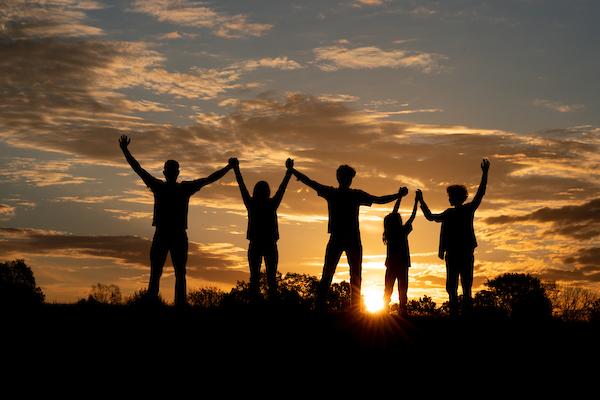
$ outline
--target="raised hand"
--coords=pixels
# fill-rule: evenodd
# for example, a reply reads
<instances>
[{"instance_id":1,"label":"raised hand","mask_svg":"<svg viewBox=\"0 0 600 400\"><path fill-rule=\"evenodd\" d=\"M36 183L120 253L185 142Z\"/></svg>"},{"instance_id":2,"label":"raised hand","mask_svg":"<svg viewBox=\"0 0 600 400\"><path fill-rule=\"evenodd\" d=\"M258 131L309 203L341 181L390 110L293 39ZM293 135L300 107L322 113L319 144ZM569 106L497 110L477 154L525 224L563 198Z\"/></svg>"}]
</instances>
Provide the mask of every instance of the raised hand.
<instances>
[{"instance_id":1,"label":"raised hand","mask_svg":"<svg viewBox=\"0 0 600 400\"><path fill-rule=\"evenodd\" d=\"M231 168L235 168L239 167L239 160L237 158L233 157L228 159L228 164Z\"/></svg>"},{"instance_id":2,"label":"raised hand","mask_svg":"<svg viewBox=\"0 0 600 400\"><path fill-rule=\"evenodd\" d=\"M132 140L125 135L122 135L119 140L119 144L121 149L124 150L126 150L131 141Z\"/></svg>"},{"instance_id":3,"label":"raised hand","mask_svg":"<svg viewBox=\"0 0 600 400\"><path fill-rule=\"evenodd\" d=\"M415 197L416 201L422 201L423 199L423 195L421 189L417 189L416 191L416 195Z\"/></svg>"},{"instance_id":4,"label":"raised hand","mask_svg":"<svg viewBox=\"0 0 600 400\"><path fill-rule=\"evenodd\" d=\"M485 157L482 161L481 166L482 171L487 172L489 169L490 165L490 161L486 158Z\"/></svg>"},{"instance_id":5,"label":"raised hand","mask_svg":"<svg viewBox=\"0 0 600 400\"><path fill-rule=\"evenodd\" d=\"M408 189L405 187L400 187L398 192L401 197L403 197L407 195L408 193Z\"/></svg>"},{"instance_id":6,"label":"raised hand","mask_svg":"<svg viewBox=\"0 0 600 400\"><path fill-rule=\"evenodd\" d=\"M294 160L290 158L288 158L285 163L285 165L288 170L292 170L294 166Z\"/></svg>"}]
</instances>

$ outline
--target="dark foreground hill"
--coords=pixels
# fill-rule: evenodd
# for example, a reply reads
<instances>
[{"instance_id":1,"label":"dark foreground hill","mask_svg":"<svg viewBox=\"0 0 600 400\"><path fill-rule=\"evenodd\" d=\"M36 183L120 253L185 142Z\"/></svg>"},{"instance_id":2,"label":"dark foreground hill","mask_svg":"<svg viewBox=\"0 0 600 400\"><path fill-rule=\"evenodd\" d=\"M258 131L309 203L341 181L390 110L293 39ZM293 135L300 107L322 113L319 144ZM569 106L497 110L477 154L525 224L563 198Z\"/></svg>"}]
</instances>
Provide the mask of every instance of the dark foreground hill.
<instances>
[{"instance_id":1,"label":"dark foreground hill","mask_svg":"<svg viewBox=\"0 0 600 400\"><path fill-rule=\"evenodd\" d=\"M379 315L344 313L321 314L309 311L247 306L229 309L178 311L168 306L153 310L126 306L45 305L35 310L4 313L2 335L3 362L13 369L33 374L61 371L68 375L88 373L92 376L99 371L110 372L120 377L140 374L158 379L165 374L191 374L209 380L213 377L258 375L263 379L336 376L359 380L368 375L395 375L407 372L425 377L429 374L436 376L491 377L506 373L519 380L533 373L537 376L583 377L597 371L600 352L600 325L588 323L567 323L555 320L532 321L480 318L454 320L442 317L403 318Z\"/></svg>"}]
</instances>

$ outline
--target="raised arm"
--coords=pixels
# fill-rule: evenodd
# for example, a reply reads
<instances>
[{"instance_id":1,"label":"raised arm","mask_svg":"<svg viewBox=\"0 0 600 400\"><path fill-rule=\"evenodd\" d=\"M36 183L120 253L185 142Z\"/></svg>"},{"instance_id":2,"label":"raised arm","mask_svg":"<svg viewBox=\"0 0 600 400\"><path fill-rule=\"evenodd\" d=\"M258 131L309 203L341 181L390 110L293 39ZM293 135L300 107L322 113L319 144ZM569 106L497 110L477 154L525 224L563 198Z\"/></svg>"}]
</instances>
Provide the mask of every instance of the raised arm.
<instances>
[{"instance_id":1,"label":"raised arm","mask_svg":"<svg viewBox=\"0 0 600 400\"><path fill-rule=\"evenodd\" d=\"M426 219L430 220L428 221L442 222L443 219L442 214L435 214L431 213L431 212L424 200L421 190L417 190L417 194L418 200L421 204L421 209Z\"/></svg>"},{"instance_id":2,"label":"raised arm","mask_svg":"<svg viewBox=\"0 0 600 400\"><path fill-rule=\"evenodd\" d=\"M415 198L412 212L409 218L406 223L408 225L412 224L416 216L417 210L418 200L416 195Z\"/></svg>"},{"instance_id":3,"label":"raised arm","mask_svg":"<svg viewBox=\"0 0 600 400\"><path fill-rule=\"evenodd\" d=\"M480 184L478 190L471 203L475 210L478 208L486 191L488 175L490 164L489 160L484 158L481 164L482 176Z\"/></svg>"},{"instance_id":4,"label":"raised arm","mask_svg":"<svg viewBox=\"0 0 600 400\"><path fill-rule=\"evenodd\" d=\"M125 135L122 135L119 140L119 144L122 151L127 161L131 167L140 177L149 188L154 183L160 180L154 177L144 169L141 166L137 160L133 156L129 151L128 146L132 140Z\"/></svg>"},{"instance_id":5,"label":"raised arm","mask_svg":"<svg viewBox=\"0 0 600 400\"><path fill-rule=\"evenodd\" d=\"M318 192L325 190L328 187L308 178L305 174L304 174L300 172L294 168L292 168L292 172L296 177L299 180L306 185L310 187L314 190Z\"/></svg>"},{"instance_id":6,"label":"raised arm","mask_svg":"<svg viewBox=\"0 0 600 400\"><path fill-rule=\"evenodd\" d=\"M372 203L379 204L385 204L395 200L401 201L399 200L408 193L408 189L405 187L401 187L399 191L397 193L388 195L381 196L377 196L371 195L371 199ZM396 211L397 213L397 210L395 206ZM399 204L398 202L398 206L399 208Z\"/></svg>"},{"instance_id":7,"label":"raised arm","mask_svg":"<svg viewBox=\"0 0 600 400\"><path fill-rule=\"evenodd\" d=\"M214 172L207 177L198 179L191 181L193 190L194 192L199 190L203 187L207 185L215 182L223 177L229 170L233 168L232 161L234 159L230 159L228 165Z\"/></svg>"},{"instance_id":8,"label":"raised arm","mask_svg":"<svg viewBox=\"0 0 600 400\"><path fill-rule=\"evenodd\" d=\"M236 159L231 159L230 162L233 166L234 171L238 184L244 204L248 207L249 206L251 197L248 191L240 171L239 165L239 161Z\"/></svg>"},{"instance_id":9,"label":"raised arm","mask_svg":"<svg viewBox=\"0 0 600 400\"><path fill-rule=\"evenodd\" d=\"M275 208L279 207L284 195L289 182L292 175L293 163L292 159L288 158L285 163L286 167L286 172L284 177L273 199L274 204Z\"/></svg>"},{"instance_id":10,"label":"raised arm","mask_svg":"<svg viewBox=\"0 0 600 400\"><path fill-rule=\"evenodd\" d=\"M408 189L405 187L401 187L398 193L398 197L394 206L392 213L398 213L400 205L403 196L404 197L408 193Z\"/></svg>"}]
</instances>

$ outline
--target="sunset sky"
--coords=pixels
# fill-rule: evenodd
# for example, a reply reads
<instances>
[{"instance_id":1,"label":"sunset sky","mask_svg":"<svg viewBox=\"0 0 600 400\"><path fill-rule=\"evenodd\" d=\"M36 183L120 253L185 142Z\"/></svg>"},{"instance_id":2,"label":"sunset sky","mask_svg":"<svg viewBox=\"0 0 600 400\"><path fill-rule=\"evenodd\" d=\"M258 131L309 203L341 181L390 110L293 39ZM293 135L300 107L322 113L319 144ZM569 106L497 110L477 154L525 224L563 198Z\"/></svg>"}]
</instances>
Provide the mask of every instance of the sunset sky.
<instances>
[{"instance_id":1,"label":"sunset sky","mask_svg":"<svg viewBox=\"0 0 600 400\"><path fill-rule=\"evenodd\" d=\"M491 162L488 190L476 218L477 247L474 290L480 290L485 279L507 272L527 272L564 284L600 290L600 23L600 2L579 0L429 1L369 0L328 1L48 0L30 1L2 0L0 8L0 260L26 258L49 301L70 302L86 296L94 283L117 284L126 295L145 287L149 279L148 252L152 235L152 196L125 161L116 141L123 133L133 138L129 149L147 170L159 178L166 158L180 161L182 180L204 177L236 156L250 189L259 178L269 181L273 192L283 177L285 158L294 157L297 169L323 184L335 185L336 166L346 162L358 171L353 185L376 195L391 194L406 185L410 191L401 208L406 219L418 187L434 212L448 208L445 186L454 183L466 184L472 197L481 178L480 160L487 156ZM200 191L192 199L189 216L190 256L188 266L188 289L211 286L227 289L248 277L246 258L246 214L232 171L224 179ZM300 272L320 276L327 237L327 203L293 178L279 211L281 272ZM426 221L419 211L410 240L412 259L409 299L426 294L444 300L445 265L437 256L439 225ZM361 209L361 223L364 252L363 288L366 293L383 291L385 247L382 242L383 218L394 204ZM162 296L172 300L173 273L169 262L162 281ZM335 280L349 280L348 268L343 256Z\"/></svg>"}]
</instances>

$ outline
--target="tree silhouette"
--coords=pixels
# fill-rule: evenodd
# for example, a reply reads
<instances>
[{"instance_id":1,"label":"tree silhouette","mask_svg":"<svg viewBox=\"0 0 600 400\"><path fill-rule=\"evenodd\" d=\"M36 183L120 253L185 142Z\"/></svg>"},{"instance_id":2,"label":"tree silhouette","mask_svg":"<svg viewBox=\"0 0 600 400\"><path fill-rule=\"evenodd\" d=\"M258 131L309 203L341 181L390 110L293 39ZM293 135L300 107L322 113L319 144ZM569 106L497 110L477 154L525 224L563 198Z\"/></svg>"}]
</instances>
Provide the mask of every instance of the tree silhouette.
<instances>
[{"instance_id":1,"label":"tree silhouette","mask_svg":"<svg viewBox=\"0 0 600 400\"><path fill-rule=\"evenodd\" d=\"M497 310L501 313L515 319L530 319L549 318L552 314L552 305L547 293L544 285L540 279L529 274L507 273L488 280L485 284L489 289L478 293L476 303L483 306L488 310Z\"/></svg>"},{"instance_id":2,"label":"tree silhouette","mask_svg":"<svg viewBox=\"0 0 600 400\"><path fill-rule=\"evenodd\" d=\"M597 294L589 290L577 287L566 286L564 287L559 287L556 295L552 302L553 303L554 315L566 321L582 321L591 319L595 304L600 300Z\"/></svg>"},{"instance_id":3,"label":"tree silhouette","mask_svg":"<svg viewBox=\"0 0 600 400\"><path fill-rule=\"evenodd\" d=\"M28 267L23 259L19 259L0 263L0 305L15 307L19 307L39 305L43 303L45 298L44 294L41 288L37 286L33 273L30 267Z\"/></svg>"}]
</instances>

